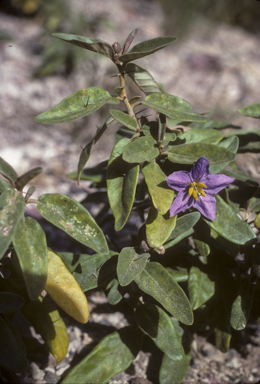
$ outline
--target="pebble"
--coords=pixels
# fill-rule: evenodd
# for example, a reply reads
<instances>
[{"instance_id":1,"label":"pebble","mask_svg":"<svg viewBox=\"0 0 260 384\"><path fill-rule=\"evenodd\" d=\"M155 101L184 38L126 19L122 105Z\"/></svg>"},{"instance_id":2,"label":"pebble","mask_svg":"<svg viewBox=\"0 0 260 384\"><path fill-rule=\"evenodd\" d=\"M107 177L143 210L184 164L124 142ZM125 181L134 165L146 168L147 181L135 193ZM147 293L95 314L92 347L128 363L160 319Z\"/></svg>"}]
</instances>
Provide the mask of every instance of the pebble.
<instances>
[{"instance_id":1,"label":"pebble","mask_svg":"<svg viewBox=\"0 0 260 384\"><path fill-rule=\"evenodd\" d=\"M64 363L60 363L62 364L58 364L60 365L56 367L56 375L61 376L62 376L62 375L70 366L70 364Z\"/></svg>"},{"instance_id":2,"label":"pebble","mask_svg":"<svg viewBox=\"0 0 260 384\"><path fill-rule=\"evenodd\" d=\"M34 380L43 380L44 374L44 373L39 367L36 363L32 362L30 365L31 373Z\"/></svg>"},{"instance_id":3,"label":"pebble","mask_svg":"<svg viewBox=\"0 0 260 384\"><path fill-rule=\"evenodd\" d=\"M55 384L60 380L60 376L58 376L58 375L54 373L49 370L48 369L45 375L44 380L49 384Z\"/></svg>"}]
</instances>

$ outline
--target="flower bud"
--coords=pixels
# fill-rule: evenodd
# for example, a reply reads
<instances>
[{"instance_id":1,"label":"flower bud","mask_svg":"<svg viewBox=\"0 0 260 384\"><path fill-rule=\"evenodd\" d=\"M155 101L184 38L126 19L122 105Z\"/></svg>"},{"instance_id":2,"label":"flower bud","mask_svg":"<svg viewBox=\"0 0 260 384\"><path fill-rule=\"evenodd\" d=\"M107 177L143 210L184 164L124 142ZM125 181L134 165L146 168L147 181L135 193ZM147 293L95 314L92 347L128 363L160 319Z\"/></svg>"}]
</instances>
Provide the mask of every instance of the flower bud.
<instances>
[{"instance_id":1,"label":"flower bud","mask_svg":"<svg viewBox=\"0 0 260 384\"><path fill-rule=\"evenodd\" d=\"M112 46L114 50L115 53L118 54L120 53L122 49L119 43L117 42L115 42Z\"/></svg>"}]
</instances>

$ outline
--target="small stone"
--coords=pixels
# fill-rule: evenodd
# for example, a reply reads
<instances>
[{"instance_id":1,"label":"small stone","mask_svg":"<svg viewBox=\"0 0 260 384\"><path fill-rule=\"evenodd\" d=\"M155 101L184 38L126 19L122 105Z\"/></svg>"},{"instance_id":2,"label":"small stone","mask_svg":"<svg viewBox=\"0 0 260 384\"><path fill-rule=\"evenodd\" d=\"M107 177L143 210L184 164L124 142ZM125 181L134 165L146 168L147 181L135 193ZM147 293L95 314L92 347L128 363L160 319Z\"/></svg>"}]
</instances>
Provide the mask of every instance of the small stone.
<instances>
[{"instance_id":1,"label":"small stone","mask_svg":"<svg viewBox=\"0 0 260 384\"><path fill-rule=\"evenodd\" d=\"M69 364L65 363L61 363L60 365L56 367L56 375L61 376L62 376L62 375L70 366Z\"/></svg>"},{"instance_id":2,"label":"small stone","mask_svg":"<svg viewBox=\"0 0 260 384\"><path fill-rule=\"evenodd\" d=\"M40 369L36 363L32 362L30 365L31 373L34 380L42 380L44 376L44 372L41 370Z\"/></svg>"},{"instance_id":3,"label":"small stone","mask_svg":"<svg viewBox=\"0 0 260 384\"><path fill-rule=\"evenodd\" d=\"M48 370L47 371L45 375L44 380L49 384L56 384L60 379L60 377L54 373Z\"/></svg>"}]
</instances>

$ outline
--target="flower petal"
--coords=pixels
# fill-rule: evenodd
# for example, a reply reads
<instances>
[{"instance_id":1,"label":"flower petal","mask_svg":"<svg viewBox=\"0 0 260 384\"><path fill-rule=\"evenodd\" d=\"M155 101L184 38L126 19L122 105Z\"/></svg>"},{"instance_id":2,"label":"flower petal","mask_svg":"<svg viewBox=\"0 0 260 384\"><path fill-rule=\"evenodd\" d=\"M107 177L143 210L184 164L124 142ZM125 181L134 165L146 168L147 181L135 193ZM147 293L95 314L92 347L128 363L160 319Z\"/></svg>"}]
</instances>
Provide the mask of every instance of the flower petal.
<instances>
[{"instance_id":1,"label":"flower petal","mask_svg":"<svg viewBox=\"0 0 260 384\"><path fill-rule=\"evenodd\" d=\"M171 217L180 212L192 206L195 200L194 200L193 196L188 196L190 195L186 192L180 191L177 196L174 200L171 206L170 211L170 217Z\"/></svg>"},{"instance_id":2,"label":"flower petal","mask_svg":"<svg viewBox=\"0 0 260 384\"><path fill-rule=\"evenodd\" d=\"M195 164L191 169L190 173L193 180L198 182L201 181L201 180L208 169L209 165L209 161L203 156L199 158Z\"/></svg>"},{"instance_id":3,"label":"flower petal","mask_svg":"<svg viewBox=\"0 0 260 384\"><path fill-rule=\"evenodd\" d=\"M187 188L188 184L191 183L190 173L186 171L177 171L166 177L166 181L169 187L177 191L182 191Z\"/></svg>"},{"instance_id":4,"label":"flower petal","mask_svg":"<svg viewBox=\"0 0 260 384\"><path fill-rule=\"evenodd\" d=\"M194 202L193 207L200 211L205 217L211 220L215 220L216 206L216 201L215 196L207 193L207 190L206 192L206 196L204 197L200 196L198 200L199 201Z\"/></svg>"},{"instance_id":5,"label":"flower petal","mask_svg":"<svg viewBox=\"0 0 260 384\"><path fill-rule=\"evenodd\" d=\"M207 190L204 192L208 192L211 194L216 194L223 189L228 185L234 181L235 179L224 174L210 174L209 172L207 173L206 173L201 181L207 186Z\"/></svg>"}]
</instances>

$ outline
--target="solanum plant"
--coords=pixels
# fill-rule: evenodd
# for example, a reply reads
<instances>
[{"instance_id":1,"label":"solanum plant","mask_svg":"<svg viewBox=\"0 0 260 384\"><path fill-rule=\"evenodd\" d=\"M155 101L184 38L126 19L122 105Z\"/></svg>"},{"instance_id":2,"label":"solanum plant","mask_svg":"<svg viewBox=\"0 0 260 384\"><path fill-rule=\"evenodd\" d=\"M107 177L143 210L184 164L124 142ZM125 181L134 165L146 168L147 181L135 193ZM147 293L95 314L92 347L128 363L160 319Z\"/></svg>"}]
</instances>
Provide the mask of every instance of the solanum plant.
<instances>
[{"instance_id":1,"label":"solanum plant","mask_svg":"<svg viewBox=\"0 0 260 384\"><path fill-rule=\"evenodd\" d=\"M78 182L91 181L84 206L71 198L60 194L43 194L38 200L32 199L33 186L24 193L24 186L42 170L37 168L19 177L10 165L2 159L0 163L0 195L1 241L0 252L2 259L0 305L0 345L12 345L0 359L1 366L16 372L26 370L26 358L22 341L11 322L12 315L18 307L42 336L54 356L60 361L66 355L68 340L65 327L52 303L48 300L49 296L69 314L82 323L88 321L88 305L84 294L91 290L104 290L111 305L123 302L130 304L126 314L130 325L108 335L77 365L67 375L61 383L107 383L109 379L129 366L142 348L145 338L151 338L163 355L158 381L162 384L179 383L185 378L191 357L191 342L196 331L215 335L215 344L223 353L228 351L233 330L245 329L252 308L252 317L260 316L259 299L260 256L257 235L260 224L260 197L258 181L237 169L235 161L237 152L260 152L260 130L249 131L222 121L211 120L193 111L192 105L179 97L165 93L147 70L136 64L136 60L149 55L174 43L176 37L159 37L130 47L137 33L136 29L129 34L122 46L117 42L111 45L101 40L56 32L54 37L109 58L115 66L117 83L113 95L98 86L77 91L49 110L38 115L34 121L43 124L56 124L84 117L105 105L118 105L119 109L110 109L108 118L101 124L92 140L83 149L80 155L77 171L69 175ZM86 246L86 253L76 257L71 253L55 253L47 247L45 234L38 222L30 217L24 217L24 207L35 203L40 215ZM109 158L92 168L85 167L94 145L114 122L121 124L116 134L116 143ZM243 108L239 112L247 116L260 118L260 103ZM138 86L143 96L138 95L128 98L126 76ZM151 120L140 114L139 105L157 112L157 117ZM95 205L96 209L92 216L86 208Z\"/></svg>"}]
</instances>

